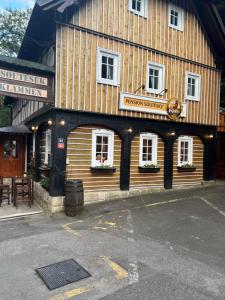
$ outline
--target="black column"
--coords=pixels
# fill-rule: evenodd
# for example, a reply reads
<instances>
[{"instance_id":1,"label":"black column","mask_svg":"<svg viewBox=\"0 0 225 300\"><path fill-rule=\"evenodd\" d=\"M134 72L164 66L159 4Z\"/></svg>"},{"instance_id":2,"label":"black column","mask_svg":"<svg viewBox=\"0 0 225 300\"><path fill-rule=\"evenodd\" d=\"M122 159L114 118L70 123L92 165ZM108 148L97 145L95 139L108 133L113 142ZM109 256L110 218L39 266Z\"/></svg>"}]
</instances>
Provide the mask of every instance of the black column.
<instances>
[{"instance_id":1,"label":"black column","mask_svg":"<svg viewBox=\"0 0 225 300\"><path fill-rule=\"evenodd\" d=\"M207 181L216 179L216 171L217 153L217 141L216 137L212 138L214 139L207 139L204 144L204 172L203 179Z\"/></svg>"},{"instance_id":2,"label":"black column","mask_svg":"<svg viewBox=\"0 0 225 300\"><path fill-rule=\"evenodd\" d=\"M54 125L52 129L52 147L51 151L52 157L52 167L49 173L49 181L50 179L49 188L49 192L51 196L63 196L64 194L65 177L66 173L66 165L67 143L67 139L68 133L67 135L66 124L65 126L61 126L59 122L60 122L60 120L56 120ZM64 142L64 148L59 148L58 145L60 141L61 143L61 147Z\"/></svg>"},{"instance_id":3,"label":"black column","mask_svg":"<svg viewBox=\"0 0 225 300\"><path fill-rule=\"evenodd\" d=\"M129 190L130 182L130 164L131 148L131 144L132 138L131 134L127 133L127 134L123 136L121 144L122 149L121 156L120 178L120 189L123 190Z\"/></svg>"},{"instance_id":4,"label":"black column","mask_svg":"<svg viewBox=\"0 0 225 300\"><path fill-rule=\"evenodd\" d=\"M164 145L164 188L167 189L172 189L173 185L173 146L175 139L174 137L169 137L164 140L165 144Z\"/></svg>"},{"instance_id":5,"label":"black column","mask_svg":"<svg viewBox=\"0 0 225 300\"><path fill-rule=\"evenodd\" d=\"M41 157L40 151L41 137L41 133L39 129L35 134L35 158L34 169L35 167L34 174L34 180L37 182L41 181L40 180L40 173Z\"/></svg>"}]
</instances>

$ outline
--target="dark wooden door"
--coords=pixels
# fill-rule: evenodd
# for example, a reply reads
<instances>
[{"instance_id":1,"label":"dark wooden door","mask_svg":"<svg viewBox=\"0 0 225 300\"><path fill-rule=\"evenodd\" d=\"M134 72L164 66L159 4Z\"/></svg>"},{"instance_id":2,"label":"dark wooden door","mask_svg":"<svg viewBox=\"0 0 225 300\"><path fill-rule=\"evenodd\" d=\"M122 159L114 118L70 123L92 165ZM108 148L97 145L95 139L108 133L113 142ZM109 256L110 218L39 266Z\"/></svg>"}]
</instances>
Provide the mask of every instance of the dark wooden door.
<instances>
[{"instance_id":1,"label":"dark wooden door","mask_svg":"<svg viewBox=\"0 0 225 300\"><path fill-rule=\"evenodd\" d=\"M0 135L0 176L19 176L23 175L24 170L25 148L25 138L22 136Z\"/></svg>"}]
</instances>

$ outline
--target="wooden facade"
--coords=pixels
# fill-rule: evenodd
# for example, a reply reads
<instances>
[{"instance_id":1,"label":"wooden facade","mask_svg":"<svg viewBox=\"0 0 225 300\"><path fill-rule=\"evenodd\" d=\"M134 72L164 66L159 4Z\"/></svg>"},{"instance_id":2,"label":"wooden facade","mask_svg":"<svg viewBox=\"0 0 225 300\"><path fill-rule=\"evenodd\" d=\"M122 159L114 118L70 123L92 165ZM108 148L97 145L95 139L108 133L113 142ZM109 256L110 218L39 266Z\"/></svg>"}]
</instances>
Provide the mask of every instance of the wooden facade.
<instances>
[{"instance_id":1,"label":"wooden facade","mask_svg":"<svg viewBox=\"0 0 225 300\"><path fill-rule=\"evenodd\" d=\"M157 120L169 120L167 116L138 112L132 112L119 110L119 106L120 92L133 93L143 84L146 84L146 70L148 62L153 62L165 65L165 77L164 86L169 90L166 95L166 99L174 98L181 99L187 103L187 117L178 119L180 122L211 125L218 125L218 109L221 73L213 65L197 64L193 61L182 60L183 56L174 58L167 55L167 53L159 54L139 44L135 46L125 41L117 41L111 36L107 38L78 28L67 25L60 25L57 32L56 97L56 106L62 108L127 116L143 118L151 118ZM98 47L114 51L120 53L120 84L118 87L105 85L97 82L96 76L97 52ZM201 77L201 95L200 102L185 100L185 84L186 72L198 73ZM163 97L148 93L141 89L136 95L152 97L156 99L163 99ZM186 41L186 48L189 41Z\"/></svg>"},{"instance_id":2,"label":"wooden facade","mask_svg":"<svg viewBox=\"0 0 225 300\"><path fill-rule=\"evenodd\" d=\"M155 188L169 189L176 186L199 184L204 180L214 180L215 174L216 129L219 124L219 104L221 73L219 60L221 50L215 35L211 33L205 21L210 1L202 2L205 16L202 17L201 7L194 0L141 0L145 5L145 11L142 15L131 10L131 0L85 0L68 7L60 16L55 12L58 4L51 1L42 1L40 6L36 5L34 14L28 27L27 35L34 33L34 38L42 40L43 35L49 39L48 47L39 46L37 52L27 51L35 49L35 45L29 46L25 38L20 51L20 57L54 65L54 104L46 110L43 103L31 102L21 99L13 105L13 124L24 122L31 127L37 128L36 153L35 157L36 179L40 180L42 173L40 169L47 166L46 155L45 129L49 126L52 133L51 148L51 163L49 167L50 192L52 196L64 195L64 180L82 179L85 192L96 194L116 191L141 190ZM93 131L103 129L113 132L113 159L108 167L115 169L111 174L92 170L93 148ZM157 137L157 172L153 173L142 172L140 168L142 146L140 137L145 133L154 133ZM177 168L182 161L178 163L180 136L189 136L194 145L187 143L192 155L193 172L179 172ZM99 75L103 62L99 60L101 50L114 55L116 68L116 82L99 81ZM162 91L149 88L149 64L160 66L162 83ZM130 109L122 103L124 95L138 102L153 105L161 102L161 109L140 109L135 105ZM182 25L179 29L170 26L169 13L172 4L181 12ZM187 74L195 75L198 94L197 98L187 96ZM171 119L167 105L173 99L180 103L183 110L175 119ZM39 17L46 25L46 29L39 27L36 32L33 20ZM48 51L51 59L46 59ZM153 147L153 139L148 147Z\"/></svg>"}]
</instances>

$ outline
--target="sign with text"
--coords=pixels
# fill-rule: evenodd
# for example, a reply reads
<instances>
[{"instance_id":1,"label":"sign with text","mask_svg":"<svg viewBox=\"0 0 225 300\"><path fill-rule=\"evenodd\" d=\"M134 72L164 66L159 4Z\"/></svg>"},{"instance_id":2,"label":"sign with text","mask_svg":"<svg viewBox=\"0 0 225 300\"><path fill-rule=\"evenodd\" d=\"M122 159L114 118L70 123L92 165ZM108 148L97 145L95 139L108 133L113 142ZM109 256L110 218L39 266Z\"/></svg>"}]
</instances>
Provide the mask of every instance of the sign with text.
<instances>
[{"instance_id":1,"label":"sign with text","mask_svg":"<svg viewBox=\"0 0 225 300\"><path fill-rule=\"evenodd\" d=\"M60 149L64 149L65 147L64 138L58 138L57 148Z\"/></svg>"},{"instance_id":2,"label":"sign with text","mask_svg":"<svg viewBox=\"0 0 225 300\"><path fill-rule=\"evenodd\" d=\"M153 98L137 95L125 93L121 93L120 98L120 103L119 108L122 110L126 110L144 112L148 113L164 115L168 115L168 104L167 106L168 101L163 99L159 99ZM183 109L180 115L182 117L186 117L186 104L182 104Z\"/></svg>"},{"instance_id":3,"label":"sign with text","mask_svg":"<svg viewBox=\"0 0 225 300\"><path fill-rule=\"evenodd\" d=\"M52 78L47 76L38 76L35 74L31 74L23 72L19 72L9 69L0 68L0 94L6 96L17 98L21 98L27 100L46 102L53 102L52 95Z\"/></svg>"}]
</instances>

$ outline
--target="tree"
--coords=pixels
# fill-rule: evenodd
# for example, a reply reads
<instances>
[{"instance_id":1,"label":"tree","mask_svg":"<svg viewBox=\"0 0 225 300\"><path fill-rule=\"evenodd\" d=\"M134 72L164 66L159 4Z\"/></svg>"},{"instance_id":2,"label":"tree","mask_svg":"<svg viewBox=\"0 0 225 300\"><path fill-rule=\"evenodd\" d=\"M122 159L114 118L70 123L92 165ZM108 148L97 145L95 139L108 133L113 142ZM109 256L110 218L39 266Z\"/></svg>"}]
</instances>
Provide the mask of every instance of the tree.
<instances>
[{"instance_id":1,"label":"tree","mask_svg":"<svg viewBox=\"0 0 225 300\"><path fill-rule=\"evenodd\" d=\"M13 10L9 8L5 9L0 11L0 54L11 56L16 56L18 52L23 38L26 30L27 24L29 20L31 13L31 9L19 10L20 9L14 10Z\"/></svg>"},{"instance_id":2,"label":"tree","mask_svg":"<svg viewBox=\"0 0 225 300\"><path fill-rule=\"evenodd\" d=\"M27 25L29 19L31 14L31 9L19 10L6 9L4 10L0 10L0 54L10 56L16 56L19 50ZM4 97L0 96L0 127L6 126L10 124L10 108L5 106L4 105Z\"/></svg>"}]
</instances>

